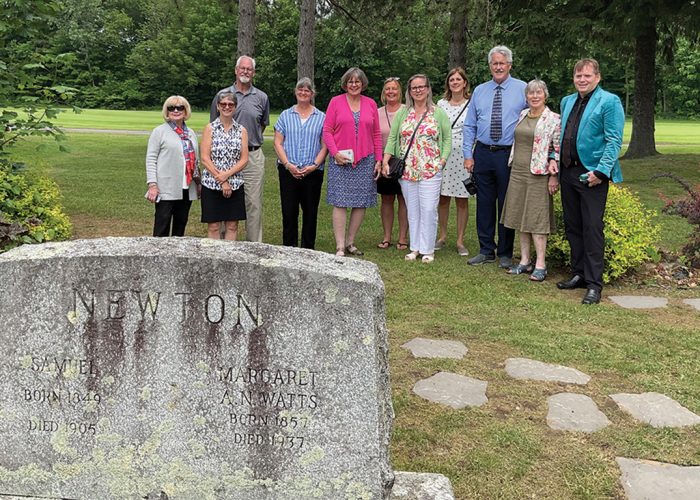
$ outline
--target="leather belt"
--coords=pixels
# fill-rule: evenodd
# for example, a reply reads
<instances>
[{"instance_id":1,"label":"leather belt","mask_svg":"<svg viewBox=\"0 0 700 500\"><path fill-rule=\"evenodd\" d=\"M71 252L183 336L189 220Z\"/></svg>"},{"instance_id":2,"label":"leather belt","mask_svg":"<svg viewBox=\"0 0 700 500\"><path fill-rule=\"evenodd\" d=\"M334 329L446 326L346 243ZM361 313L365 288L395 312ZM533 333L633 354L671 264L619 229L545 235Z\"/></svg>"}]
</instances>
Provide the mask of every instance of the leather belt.
<instances>
[{"instance_id":1,"label":"leather belt","mask_svg":"<svg viewBox=\"0 0 700 500\"><path fill-rule=\"evenodd\" d=\"M499 151L507 150L511 149L511 145L491 145L485 144L479 141L477 141L477 147L481 147L482 148L487 149L492 152Z\"/></svg>"},{"instance_id":2,"label":"leather belt","mask_svg":"<svg viewBox=\"0 0 700 500\"><path fill-rule=\"evenodd\" d=\"M261 146L248 146L248 151L255 151L259 149L260 149Z\"/></svg>"}]
</instances>

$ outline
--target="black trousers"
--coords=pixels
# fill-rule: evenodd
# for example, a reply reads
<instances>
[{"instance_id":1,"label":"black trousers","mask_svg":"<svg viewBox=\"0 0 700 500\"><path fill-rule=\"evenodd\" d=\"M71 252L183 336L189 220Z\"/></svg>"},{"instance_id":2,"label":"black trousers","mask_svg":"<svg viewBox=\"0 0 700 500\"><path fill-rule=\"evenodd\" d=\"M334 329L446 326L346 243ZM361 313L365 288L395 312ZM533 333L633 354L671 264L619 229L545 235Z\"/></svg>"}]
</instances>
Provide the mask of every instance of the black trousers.
<instances>
[{"instance_id":1,"label":"black trousers","mask_svg":"<svg viewBox=\"0 0 700 500\"><path fill-rule=\"evenodd\" d=\"M491 151L477 142L473 155L474 159L474 168L473 173L476 183L477 190L476 203L476 224L481 254L492 256L495 252L498 257L512 257L515 231L499 223L504 204L510 176L510 168L508 168L509 149ZM496 227L498 227L498 243L495 242Z\"/></svg>"},{"instance_id":2,"label":"black trousers","mask_svg":"<svg viewBox=\"0 0 700 500\"><path fill-rule=\"evenodd\" d=\"M283 245L288 246L299 246L299 234L298 225L299 211L301 207L302 215L301 248L315 249L317 218L323 180L323 171L315 170L302 179L296 179L283 166L278 164L283 231Z\"/></svg>"},{"instance_id":3,"label":"black trousers","mask_svg":"<svg viewBox=\"0 0 700 500\"><path fill-rule=\"evenodd\" d=\"M183 190L183 200L162 200L155 204L155 216L153 232L153 236L157 237L178 236L184 236L186 224L187 224L191 202L189 199L189 190Z\"/></svg>"},{"instance_id":4,"label":"black trousers","mask_svg":"<svg viewBox=\"0 0 700 500\"><path fill-rule=\"evenodd\" d=\"M579 175L588 172L585 167L578 165L561 168L560 182L565 232L571 248L571 269L573 274L584 278L588 287L601 291L603 286L602 278L604 269L604 255L605 245L603 220L609 187L609 182L605 181L593 187L579 181Z\"/></svg>"}]
</instances>

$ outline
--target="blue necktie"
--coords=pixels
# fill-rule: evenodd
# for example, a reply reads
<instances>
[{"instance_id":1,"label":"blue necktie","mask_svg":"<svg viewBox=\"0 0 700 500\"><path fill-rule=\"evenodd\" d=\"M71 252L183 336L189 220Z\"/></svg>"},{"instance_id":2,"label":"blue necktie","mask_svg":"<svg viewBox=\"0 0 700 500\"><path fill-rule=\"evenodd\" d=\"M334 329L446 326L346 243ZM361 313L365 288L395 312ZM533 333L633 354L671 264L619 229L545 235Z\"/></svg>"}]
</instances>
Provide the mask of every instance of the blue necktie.
<instances>
[{"instance_id":1,"label":"blue necktie","mask_svg":"<svg viewBox=\"0 0 700 500\"><path fill-rule=\"evenodd\" d=\"M491 113L490 133L490 137L494 144L498 143L502 136L502 88L499 84L494 95Z\"/></svg>"}]
</instances>

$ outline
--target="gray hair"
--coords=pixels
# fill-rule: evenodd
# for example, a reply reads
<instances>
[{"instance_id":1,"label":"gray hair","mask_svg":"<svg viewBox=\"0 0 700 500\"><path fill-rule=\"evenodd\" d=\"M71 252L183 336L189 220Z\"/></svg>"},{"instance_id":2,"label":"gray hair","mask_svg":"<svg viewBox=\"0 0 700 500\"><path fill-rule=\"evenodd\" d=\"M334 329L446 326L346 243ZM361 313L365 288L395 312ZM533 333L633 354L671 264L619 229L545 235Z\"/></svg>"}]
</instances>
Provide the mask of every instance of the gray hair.
<instances>
[{"instance_id":1,"label":"gray hair","mask_svg":"<svg viewBox=\"0 0 700 500\"><path fill-rule=\"evenodd\" d=\"M506 46L502 45L499 45L494 47L489 51L488 56L488 63L491 64L492 60L492 56L497 53L498 53L504 56L509 64L512 64L513 59L512 55L512 51Z\"/></svg>"},{"instance_id":2,"label":"gray hair","mask_svg":"<svg viewBox=\"0 0 700 500\"><path fill-rule=\"evenodd\" d=\"M434 107L432 89L430 81L426 74L418 74L411 76L408 80L405 95L406 104L408 108L414 108L414 102L413 98L410 93L411 85L414 80L419 78L424 79L427 87L426 92L426 106L428 110L432 110Z\"/></svg>"},{"instance_id":3,"label":"gray hair","mask_svg":"<svg viewBox=\"0 0 700 500\"><path fill-rule=\"evenodd\" d=\"M528 93L533 92L537 90L542 90L546 99L549 98L549 94L548 89L546 83L538 78L535 78L527 83L525 90L526 97Z\"/></svg>"},{"instance_id":4,"label":"gray hair","mask_svg":"<svg viewBox=\"0 0 700 500\"><path fill-rule=\"evenodd\" d=\"M256 67L256 62L254 58L250 56L246 55L242 55L237 59L235 68L238 68L243 59L248 59L250 60L254 71Z\"/></svg>"},{"instance_id":5,"label":"gray hair","mask_svg":"<svg viewBox=\"0 0 700 500\"><path fill-rule=\"evenodd\" d=\"M217 105L225 98L230 98L233 102L236 107L237 107L237 98L236 94L228 90L225 90L217 94Z\"/></svg>"},{"instance_id":6,"label":"gray hair","mask_svg":"<svg viewBox=\"0 0 700 500\"><path fill-rule=\"evenodd\" d=\"M307 77L301 77L296 84L295 89L306 88L310 90L312 94L315 94L315 88L313 83L311 79Z\"/></svg>"},{"instance_id":7,"label":"gray hair","mask_svg":"<svg viewBox=\"0 0 700 500\"><path fill-rule=\"evenodd\" d=\"M362 85L362 91L365 91L368 85L368 80L366 75L363 70L357 67L352 67L345 72L341 78L341 87L343 90L347 90L347 84L350 79L354 77L361 81Z\"/></svg>"}]
</instances>

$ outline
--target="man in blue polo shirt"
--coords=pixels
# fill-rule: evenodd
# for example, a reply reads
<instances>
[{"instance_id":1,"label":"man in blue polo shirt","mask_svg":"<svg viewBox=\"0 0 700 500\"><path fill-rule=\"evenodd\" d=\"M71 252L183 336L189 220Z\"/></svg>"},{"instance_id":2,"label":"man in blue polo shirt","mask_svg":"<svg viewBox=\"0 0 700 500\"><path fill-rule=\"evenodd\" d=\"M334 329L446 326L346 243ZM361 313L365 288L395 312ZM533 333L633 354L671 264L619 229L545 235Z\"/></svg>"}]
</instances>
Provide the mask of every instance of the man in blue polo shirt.
<instances>
[{"instance_id":1,"label":"man in blue polo shirt","mask_svg":"<svg viewBox=\"0 0 700 500\"><path fill-rule=\"evenodd\" d=\"M512 52L507 46L496 46L491 49L488 55L489 66L493 79L475 88L468 107L463 129L463 144L464 166L474 177L477 189L476 227L480 246L480 253L467 261L471 266L494 262L497 255L500 268L508 268L512 263L514 232L499 223L509 180L508 158L513 141L515 128L520 113L527 105L525 97L525 82L510 76L512 64ZM498 223L498 242L496 246L495 237Z\"/></svg>"}]
</instances>

